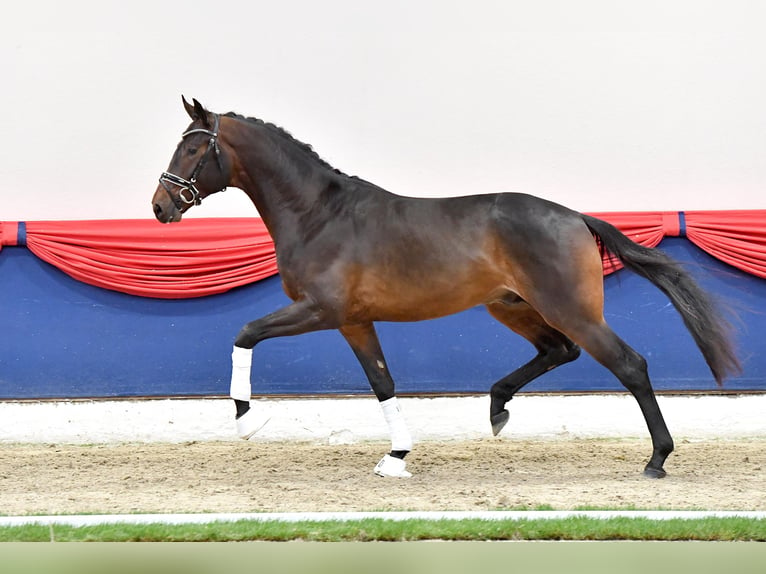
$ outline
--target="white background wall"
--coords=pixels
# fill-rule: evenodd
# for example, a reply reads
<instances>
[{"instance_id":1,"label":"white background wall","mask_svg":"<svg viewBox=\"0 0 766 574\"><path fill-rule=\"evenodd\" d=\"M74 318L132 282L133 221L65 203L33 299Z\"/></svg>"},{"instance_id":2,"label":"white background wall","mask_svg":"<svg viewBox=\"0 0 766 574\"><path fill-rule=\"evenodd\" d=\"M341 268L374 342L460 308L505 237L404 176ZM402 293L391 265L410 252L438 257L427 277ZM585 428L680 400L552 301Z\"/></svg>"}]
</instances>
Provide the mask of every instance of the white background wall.
<instances>
[{"instance_id":1,"label":"white background wall","mask_svg":"<svg viewBox=\"0 0 766 574\"><path fill-rule=\"evenodd\" d=\"M222 440L238 441L231 400L206 398L197 400L151 400L18 402L0 401L0 418L3 422L0 443L63 443L170 442ZM627 393L600 395L518 395L510 406L511 418L497 440L595 438L649 438L637 401ZM259 442L294 440L328 444L349 444L367 441L387 441L390 436L376 399L372 396L355 398L326 398L257 399L253 403L258 421L264 425L251 440ZM766 406L766 394L730 396L659 396L658 401L675 440L723 440L764 436L763 413ZM485 439L492 436L488 416L489 396L466 397L400 398L402 410L416 444L423 441Z\"/></svg>"},{"instance_id":2,"label":"white background wall","mask_svg":"<svg viewBox=\"0 0 766 574\"><path fill-rule=\"evenodd\" d=\"M524 190L584 210L725 209L766 207L766 2L682 0L478 1L245 0L128 2L113 0L28 0L5 5L0 23L0 220L151 218L150 197L187 121L179 96L196 97L215 112L236 111L282 125L342 171L362 176L400 194L429 196ZM195 209L197 217L256 214L241 192L229 191Z\"/></svg>"}]
</instances>

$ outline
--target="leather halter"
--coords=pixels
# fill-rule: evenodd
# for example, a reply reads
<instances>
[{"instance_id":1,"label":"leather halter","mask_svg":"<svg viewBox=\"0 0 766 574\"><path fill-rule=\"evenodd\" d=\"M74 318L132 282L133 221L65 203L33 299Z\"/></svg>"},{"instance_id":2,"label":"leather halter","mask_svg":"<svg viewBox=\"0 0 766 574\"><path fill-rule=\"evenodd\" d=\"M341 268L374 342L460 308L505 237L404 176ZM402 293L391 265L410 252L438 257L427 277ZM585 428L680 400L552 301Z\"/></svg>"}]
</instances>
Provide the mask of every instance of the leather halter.
<instances>
[{"instance_id":1,"label":"leather halter","mask_svg":"<svg viewBox=\"0 0 766 574\"><path fill-rule=\"evenodd\" d=\"M188 180L169 172L163 172L158 179L177 209L181 210L184 205L200 205L202 200L201 194L196 186L196 182L208 159L212 150L215 154L219 170L223 171L220 148L217 142L220 118L218 114L214 114L214 126L212 131L200 128L190 130L182 134L182 139L192 134L203 133L210 136L206 151L200 159ZM179 190L175 197L172 193L168 183L178 186ZM186 190L191 194L189 199L185 194ZM225 191L225 187L218 191Z\"/></svg>"}]
</instances>

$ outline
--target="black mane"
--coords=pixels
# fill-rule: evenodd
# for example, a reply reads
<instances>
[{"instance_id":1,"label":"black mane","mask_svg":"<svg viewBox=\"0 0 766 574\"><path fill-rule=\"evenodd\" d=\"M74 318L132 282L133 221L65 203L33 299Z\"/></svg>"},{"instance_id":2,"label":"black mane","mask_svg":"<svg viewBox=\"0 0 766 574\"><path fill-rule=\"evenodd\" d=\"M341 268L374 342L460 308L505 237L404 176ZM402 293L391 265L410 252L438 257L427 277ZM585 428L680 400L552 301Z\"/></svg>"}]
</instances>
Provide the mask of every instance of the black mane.
<instances>
[{"instance_id":1,"label":"black mane","mask_svg":"<svg viewBox=\"0 0 766 574\"><path fill-rule=\"evenodd\" d=\"M321 157L319 155L310 144L307 144L297 139L285 129L274 124L257 118L243 116L234 112L228 112L223 116L249 122L266 128L273 133L283 138L306 153L321 166L330 170L337 174L358 179L354 176L349 176L331 165Z\"/></svg>"}]
</instances>

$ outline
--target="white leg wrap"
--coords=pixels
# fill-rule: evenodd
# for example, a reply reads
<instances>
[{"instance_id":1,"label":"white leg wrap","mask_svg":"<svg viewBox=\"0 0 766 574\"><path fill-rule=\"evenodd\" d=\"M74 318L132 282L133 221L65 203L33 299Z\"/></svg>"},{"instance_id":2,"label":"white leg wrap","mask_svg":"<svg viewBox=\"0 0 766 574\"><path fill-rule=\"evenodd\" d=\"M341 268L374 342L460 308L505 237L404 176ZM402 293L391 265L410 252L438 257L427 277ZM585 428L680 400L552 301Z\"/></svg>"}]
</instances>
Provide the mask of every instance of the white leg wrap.
<instances>
[{"instance_id":1,"label":"white leg wrap","mask_svg":"<svg viewBox=\"0 0 766 574\"><path fill-rule=\"evenodd\" d=\"M260 416L256 414L256 409L250 408L246 413L236 420L237 435L244 440L248 440L253 436L267 424L270 419L257 418Z\"/></svg>"},{"instance_id":2,"label":"white leg wrap","mask_svg":"<svg viewBox=\"0 0 766 574\"><path fill-rule=\"evenodd\" d=\"M232 371L230 391L230 396L234 399L249 402L251 397L251 381L250 377L251 373L252 354L252 350L234 346L232 354Z\"/></svg>"},{"instance_id":3,"label":"white leg wrap","mask_svg":"<svg viewBox=\"0 0 766 574\"><path fill-rule=\"evenodd\" d=\"M382 477L407 478L412 477L411 473L405 470L406 463L403 459L399 459L386 454L379 462L374 469L375 474Z\"/></svg>"},{"instance_id":4,"label":"white leg wrap","mask_svg":"<svg viewBox=\"0 0 766 574\"><path fill-rule=\"evenodd\" d=\"M391 437L391 450L396 451L412 451L413 441L403 417L396 396L380 403Z\"/></svg>"}]
</instances>

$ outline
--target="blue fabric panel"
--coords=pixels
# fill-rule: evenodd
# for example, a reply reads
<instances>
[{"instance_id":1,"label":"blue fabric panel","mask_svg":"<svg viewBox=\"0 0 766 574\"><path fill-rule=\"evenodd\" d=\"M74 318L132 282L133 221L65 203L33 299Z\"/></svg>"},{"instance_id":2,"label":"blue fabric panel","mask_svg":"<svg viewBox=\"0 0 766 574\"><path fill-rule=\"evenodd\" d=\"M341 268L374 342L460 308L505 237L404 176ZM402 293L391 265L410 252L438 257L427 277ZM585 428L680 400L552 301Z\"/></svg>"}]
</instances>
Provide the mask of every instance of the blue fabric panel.
<instances>
[{"instance_id":1,"label":"blue fabric panel","mask_svg":"<svg viewBox=\"0 0 766 574\"><path fill-rule=\"evenodd\" d=\"M243 324L289 303L276 277L214 297L180 300L147 299L104 290L75 281L21 247L5 247L0 258L0 398L13 399L98 397L228 395L231 344ZM534 348L491 318L483 308L475 308L450 317L418 323L386 323L377 325L381 342L400 393L486 393L493 382L533 357ZM616 332L646 358L657 390L712 390L717 388L700 354L677 314L663 294L648 282L625 270L606 278L606 318ZM255 394L361 394L370 392L361 369L339 333L332 331L264 341L255 350L253 364L253 389ZM727 390L766 390L766 355L763 350L766 304L766 282L720 263L682 238L667 238L660 247L687 264L703 285L720 296L738 313L739 348L746 372L725 384ZM528 386L525 391L590 391L623 390L616 378L585 354L577 361L546 374Z\"/></svg>"}]
</instances>

